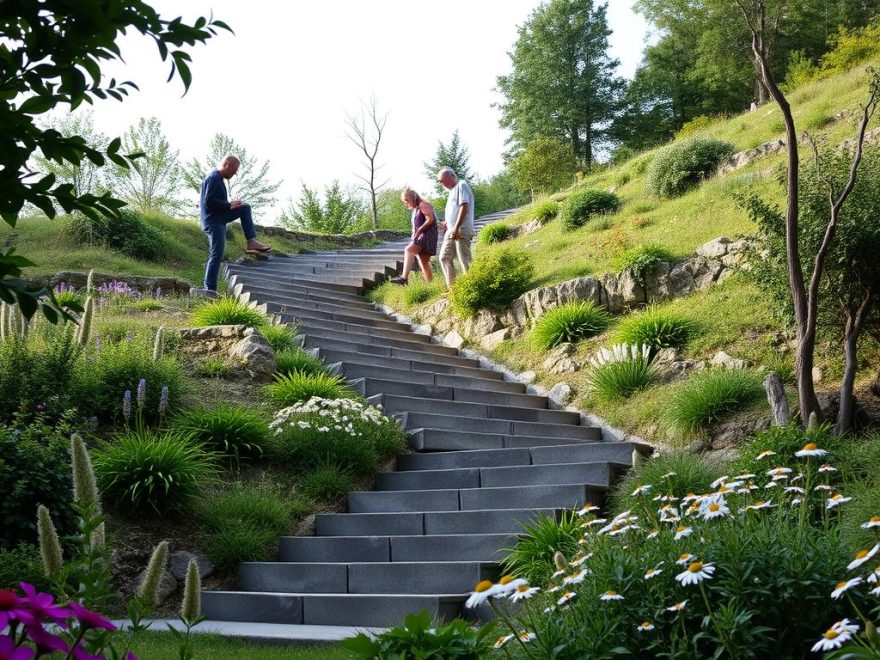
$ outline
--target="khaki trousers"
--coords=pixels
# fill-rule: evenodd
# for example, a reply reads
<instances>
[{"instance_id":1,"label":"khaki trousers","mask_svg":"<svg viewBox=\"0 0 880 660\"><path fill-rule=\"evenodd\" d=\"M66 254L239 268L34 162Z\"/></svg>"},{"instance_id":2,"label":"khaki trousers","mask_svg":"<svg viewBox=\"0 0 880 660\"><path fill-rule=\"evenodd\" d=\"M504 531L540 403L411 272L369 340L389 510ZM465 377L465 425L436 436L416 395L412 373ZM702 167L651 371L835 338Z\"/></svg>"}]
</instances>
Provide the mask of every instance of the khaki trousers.
<instances>
[{"instance_id":1,"label":"khaki trousers","mask_svg":"<svg viewBox=\"0 0 880 660\"><path fill-rule=\"evenodd\" d=\"M471 243L474 236L474 231L463 229L459 231L459 238L454 240L450 238L452 232L447 232L439 252L438 256L443 273L447 280L449 279L449 273L455 274L454 261L456 254L461 265L462 272L467 272L472 260Z\"/></svg>"}]
</instances>

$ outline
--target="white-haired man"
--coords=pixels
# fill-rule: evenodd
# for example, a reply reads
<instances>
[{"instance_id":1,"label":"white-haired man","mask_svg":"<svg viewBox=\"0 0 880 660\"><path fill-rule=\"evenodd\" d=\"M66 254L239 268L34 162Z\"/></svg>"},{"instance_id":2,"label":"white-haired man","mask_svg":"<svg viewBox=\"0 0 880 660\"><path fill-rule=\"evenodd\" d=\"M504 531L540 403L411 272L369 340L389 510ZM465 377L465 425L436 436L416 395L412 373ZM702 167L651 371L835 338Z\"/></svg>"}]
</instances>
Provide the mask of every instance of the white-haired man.
<instances>
[{"instance_id":1,"label":"white-haired man","mask_svg":"<svg viewBox=\"0 0 880 660\"><path fill-rule=\"evenodd\" d=\"M209 240L209 256L205 273L203 294L216 295L219 267L225 253L226 225L239 218L247 242L246 251L253 253L267 253L271 247L257 240L250 206L239 199L228 200L228 193L224 182L236 174L241 162L235 155L229 155L224 158L219 167L204 179L201 186L200 201L200 223Z\"/></svg>"},{"instance_id":2,"label":"white-haired man","mask_svg":"<svg viewBox=\"0 0 880 660\"><path fill-rule=\"evenodd\" d=\"M444 166L437 174L437 180L449 192L445 208L444 222L440 223L440 228L446 231L443 243L439 252L439 259L447 287L451 288L454 283L456 275L454 260L457 254L463 273L467 271L472 261L471 242L474 236L474 198L472 190L467 182L458 178L453 169Z\"/></svg>"}]
</instances>

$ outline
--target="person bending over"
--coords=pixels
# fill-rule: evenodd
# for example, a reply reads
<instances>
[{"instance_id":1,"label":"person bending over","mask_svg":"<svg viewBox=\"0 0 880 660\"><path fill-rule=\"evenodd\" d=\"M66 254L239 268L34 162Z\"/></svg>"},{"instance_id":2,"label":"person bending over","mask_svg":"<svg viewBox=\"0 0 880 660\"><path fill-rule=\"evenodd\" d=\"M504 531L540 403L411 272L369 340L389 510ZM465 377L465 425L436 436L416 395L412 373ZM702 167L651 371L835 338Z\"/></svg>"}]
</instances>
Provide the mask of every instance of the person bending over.
<instances>
[{"instance_id":1,"label":"person bending over","mask_svg":"<svg viewBox=\"0 0 880 660\"><path fill-rule=\"evenodd\" d=\"M435 214L432 205L409 187L405 187L402 192L401 199L407 208L412 211L411 222L412 231L410 244L405 248L404 263L402 275L391 280L397 284L406 285L412 266L413 259L417 259L426 283L432 280L431 257L436 254L438 232Z\"/></svg>"}]
</instances>

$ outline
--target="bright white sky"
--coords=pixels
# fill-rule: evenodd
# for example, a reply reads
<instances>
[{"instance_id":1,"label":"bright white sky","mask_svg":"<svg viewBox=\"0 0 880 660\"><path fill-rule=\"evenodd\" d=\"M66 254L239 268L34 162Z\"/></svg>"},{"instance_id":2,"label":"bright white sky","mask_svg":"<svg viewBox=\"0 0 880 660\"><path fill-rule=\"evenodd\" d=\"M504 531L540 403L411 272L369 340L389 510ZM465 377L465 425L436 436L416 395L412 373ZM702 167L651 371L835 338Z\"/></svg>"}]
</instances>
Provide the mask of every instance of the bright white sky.
<instances>
[{"instance_id":1,"label":"bright white sky","mask_svg":"<svg viewBox=\"0 0 880 660\"><path fill-rule=\"evenodd\" d=\"M185 18L211 14L231 25L236 35L224 34L193 50L193 84L184 98L179 80L166 84L168 69L160 60L154 44L139 35L127 37L121 45L126 64L106 69L111 75L136 82L141 87L120 104L114 101L95 102L95 128L113 138L142 116L158 116L173 147L180 150L181 158L204 157L213 133L226 132L261 160L271 160L271 175L284 181L279 193L279 208L259 223L276 217L287 197L299 197L301 181L321 189L334 178L352 186L362 165L355 148L345 137L345 114L358 111L360 100L374 95L381 109L390 112L379 156L383 174L394 188L407 184L427 193L431 187L421 164L433 156L439 140L447 142L456 128L469 151L471 168L484 179L500 170L506 135L497 125L501 113L490 105L500 99L494 90L496 77L510 70L509 52L521 25L540 2L536 0L372 0L271 1L267 0L187 0ZM645 21L630 10L632 0L609 0L612 54L621 60L621 73L630 78L641 57L646 33ZM153 5L166 19L179 15L181 1L154 0ZM443 54L452 54L450 65L440 66Z\"/></svg>"}]
</instances>

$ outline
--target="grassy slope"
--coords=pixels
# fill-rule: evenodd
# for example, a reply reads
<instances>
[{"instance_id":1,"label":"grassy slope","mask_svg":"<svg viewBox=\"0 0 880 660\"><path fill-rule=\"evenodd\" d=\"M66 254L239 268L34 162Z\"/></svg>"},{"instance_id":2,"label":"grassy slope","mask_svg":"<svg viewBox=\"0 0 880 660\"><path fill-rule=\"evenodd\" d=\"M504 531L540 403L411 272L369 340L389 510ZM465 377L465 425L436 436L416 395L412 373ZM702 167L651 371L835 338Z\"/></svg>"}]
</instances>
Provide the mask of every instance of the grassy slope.
<instances>
[{"instance_id":1,"label":"grassy slope","mask_svg":"<svg viewBox=\"0 0 880 660\"><path fill-rule=\"evenodd\" d=\"M194 632L192 644L195 657L214 660L238 659L293 660L337 660L354 656L337 644L324 646L270 645L256 645L239 639ZM156 630L138 636L131 650L139 657L154 660L178 660L178 645L170 633Z\"/></svg>"}]
</instances>

